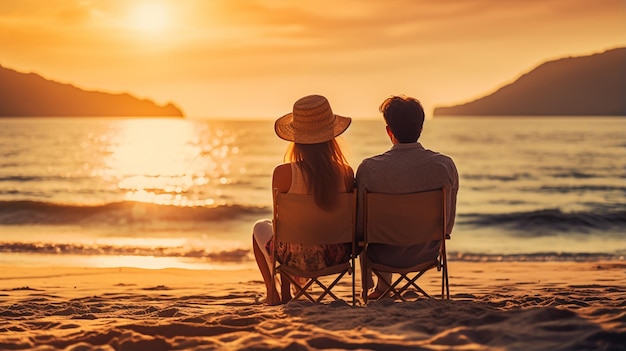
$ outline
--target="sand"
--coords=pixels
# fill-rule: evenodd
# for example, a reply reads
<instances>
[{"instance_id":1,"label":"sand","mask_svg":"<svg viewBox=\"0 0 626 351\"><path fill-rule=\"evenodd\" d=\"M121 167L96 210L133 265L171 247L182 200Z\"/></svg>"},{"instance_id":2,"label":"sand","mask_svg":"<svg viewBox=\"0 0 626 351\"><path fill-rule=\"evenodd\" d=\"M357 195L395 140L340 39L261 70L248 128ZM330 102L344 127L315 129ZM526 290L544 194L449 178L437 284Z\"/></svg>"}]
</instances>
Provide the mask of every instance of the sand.
<instances>
[{"instance_id":1,"label":"sand","mask_svg":"<svg viewBox=\"0 0 626 351\"><path fill-rule=\"evenodd\" d=\"M211 271L168 269L157 270L54 267L34 268L0 267L0 350L261 350L270 349L309 350L327 349L380 350L626 350L626 265L623 261L603 262L466 262L454 261L450 263L452 300L447 301L423 298L408 302L385 299L368 305L352 307L344 302L314 304L299 300L286 305L269 307L264 305L264 287L259 273L253 269L229 271ZM422 277L426 290L436 291L438 283L434 274ZM337 289L341 297L349 300L350 288L348 277Z\"/></svg>"}]
</instances>

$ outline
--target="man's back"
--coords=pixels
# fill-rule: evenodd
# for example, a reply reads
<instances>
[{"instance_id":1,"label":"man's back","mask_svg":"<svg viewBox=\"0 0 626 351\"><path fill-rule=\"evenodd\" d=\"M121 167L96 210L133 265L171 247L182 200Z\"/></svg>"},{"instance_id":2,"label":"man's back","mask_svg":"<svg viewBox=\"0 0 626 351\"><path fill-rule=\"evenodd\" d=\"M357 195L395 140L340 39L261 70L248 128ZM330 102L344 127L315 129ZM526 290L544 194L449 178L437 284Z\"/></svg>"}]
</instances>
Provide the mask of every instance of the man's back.
<instances>
[{"instance_id":1,"label":"man's back","mask_svg":"<svg viewBox=\"0 0 626 351\"><path fill-rule=\"evenodd\" d=\"M452 159L448 156L423 148L420 142L395 144L391 149L382 154L365 159L358 168L356 176L359 195L363 195L365 191L396 194L424 191L444 187L448 189L449 193L447 201L448 219L447 232L450 233L454 224L456 204L456 197L459 185L457 169Z\"/></svg>"}]
</instances>

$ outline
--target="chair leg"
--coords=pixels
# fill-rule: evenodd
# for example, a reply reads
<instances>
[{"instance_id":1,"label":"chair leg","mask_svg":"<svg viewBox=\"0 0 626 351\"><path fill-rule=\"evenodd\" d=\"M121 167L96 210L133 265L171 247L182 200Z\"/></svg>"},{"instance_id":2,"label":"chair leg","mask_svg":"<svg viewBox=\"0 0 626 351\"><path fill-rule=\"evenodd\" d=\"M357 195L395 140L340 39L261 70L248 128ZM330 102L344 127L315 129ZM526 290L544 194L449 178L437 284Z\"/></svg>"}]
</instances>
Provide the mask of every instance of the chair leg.
<instances>
[{"instance_id":1,"label":"chair leg","mask_svg":"<svg viewBox=\"0 0 626 351\"><path fill-rule=\"evenodd\" d=\"M295 287L296 291L295 295L288 300L283 302L287 302L297 300L300 296L305 296L309 300L313 302L315 301L313 297L306 291L313 283L312 279L309 279L305 285L301 286L293 277L285 273L280 276L285 278L289 283ZM287 287L283 286L283 296L286 290L290 297L291 293L289 285Z\"/></svg>"},{"instance_id":2,"label":"chair leg","mask_svg":"<svg viewBox=\"0 0 626 351\"><path fill-rule=\"evenodd\" d=\"M327 287L317 279L313 279L316 283L323 291L320 295L317 301L318 302L320 302L323 298L325 296L328 294L330 296L335 300L339 300L339 299L331 290L340 280L345 274L347 272L345 271L338 275L336 279Z\"/></svg>"},{"instance_id":3,"label":"chair leg","mask_svg":"<svg viewBox=\"0 0 626 351\"><path fill-rule=\"evenodd\" d=\"M378 271L374 271L374 272L380 280L388 286L388 287L381 296L382 297L391 294L391 297L397 297L403 301L407 300L402 296L402 292L406 291L411 286L427 298L431 298L432 297L415 282L427 271L421 271L411 278L406 274L400 273L400 277L391 283L381 276ZM406 283L400 287L399 286L404 280ZM443 284L442 287L443 290Z\"/></svg>"},{"instance_id":4,"label":"chair leg","mask_svg":"<svg viewBox=\"0 0 626 351\"><path fill-rule=\"evenodd\" d=\"M281 278L295 287L296 293L288 300L283 302L293 301L303 296L311 302L320 302L328 295L336 301L340 298L332 292L332 288L339 283L339 282L345 275L348 271L346 270L338 275L333 281L332 283L327 286L317 278L308 278L307 283L301 286L294 277L286 273L281 273ZM318 297L316 298L307 291L315 283L322 291ZM283 296L287 296L285 294L290 292L289 284L287 284L282 286Z\"/></svg>"},{"instance_id":5,"label":"chair leg","mask_svg":"<svg viewBox=\"0 0 626 351\"><path fill-rule=\"evenodd\" d=\"M368 301L368 296L367 298L369 288L368 285L368 274L372 274L368 271L366 260L363 256L358 256L360 257L361 273L361 285L363 305L367 305ZM365 252L361 254L364 256Z\"/></svg>"},{"instance_id":6,"label":"chair leg","mask_svg":"<svg viewBox=\"0 0 626 351\"><path fill-rule=\"evenodd\" d=\"M445 273L446 279L446 297L449 301L450 297L450 281L448 277L448 265L446 264L443 269ZM443 290L441 296L443 299Z\"/></svg>"},{"instance_id":7,"label":"chair leg","mask_svg":"<svg viewBox=\"0 0 626 351\"><path fill-rule=\"evenodd\" d=\"M400 291L403 291L412 286L422 294L426 297L431 298L431 296L418 285L417 286L416 281L427 271L421 271L411 279L410 279L405 275L402 276L409 282L402 287Z\"/></svg>"},{"instance_id":8,"label":"chair leg","mask_svg":"<svg viewBox=\"0 0 626 351\"><path fill-rule=\"evenodd\" d=\"M356 273L355 266L355 262L354 257L353 255L352 262L351 272L352 278L352 304L353 308L356 304L355 289L355 283L356 279L355 275Z\"/></svg>"},{"instance_id":9,"label":"chair leg","mask_svg":"<svg viewBox=\"0 0 626 351\"><path fill-rule=\"evenodd\" d=\"M401 288L399 291L396 287L400 284L401 280L402 282L403 276L406 280L406 276L402 275L401 277L396 280L393 284L390 284L388 288L385 292L381 297L386 295L388 293L393 293L393 295L391 295L392 298L397 297L403 301L403 302L407 300L401 295L401 293L404 289L405 288Z\"/></svg>"},{"instance_id":10,"label":"chair leg","mask_svg":"<svg viewBox=\"0 0 626 351\"><path fill-rule=\"evenodd\" d=\"M305 296L309 301L314 302L315 302L315 300L312 295L311 296L307 290L308 290L316 280L314 279L309 279L309 281L303 286L295 285L298 290L298 291L294 297L293 300L295 300L301 296Z\"/></svg>"},{"instance_id":11,"label":"chair leg","mask_svg":"<svg viewBox=\"0 0 626 351\"><path fill-rule=\"evenodd\" d=\"M445 277L445 269L446 268L442 269L441 284L441 298L444 299L445 297L444 293Z\"/></svg>"}]
</instances>

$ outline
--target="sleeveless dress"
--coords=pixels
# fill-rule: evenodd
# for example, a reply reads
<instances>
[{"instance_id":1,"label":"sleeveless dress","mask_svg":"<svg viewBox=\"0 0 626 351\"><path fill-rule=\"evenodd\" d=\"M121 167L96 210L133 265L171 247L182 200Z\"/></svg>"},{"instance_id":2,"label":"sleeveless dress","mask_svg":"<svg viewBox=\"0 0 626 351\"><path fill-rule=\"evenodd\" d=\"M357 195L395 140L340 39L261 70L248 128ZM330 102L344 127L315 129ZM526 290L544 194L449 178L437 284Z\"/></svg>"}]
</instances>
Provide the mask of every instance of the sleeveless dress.
<instances>
[{"instance_id":1,"label":"sleeveless dress","mask_svg":"<svg viewBox=\"0 0 626 351\"><path fill-rule=\"evenodd\" d=\"M320 270L328 267L346 262L350 259L351 249L351 243L347 243L316 245L311 245L288 243L278 242L276 246L277 250L277 258L280 263L290 267L306 271L311 271ZM291 186L288 193L303 194L307 194L308 192L301 169L296 163L291 163L292 179ZM273 239L266 244L266 249L268 253L272 254L274 246ZM346 192L345 185L342 185L342 191Z\"/></svg>"}]
</instances>

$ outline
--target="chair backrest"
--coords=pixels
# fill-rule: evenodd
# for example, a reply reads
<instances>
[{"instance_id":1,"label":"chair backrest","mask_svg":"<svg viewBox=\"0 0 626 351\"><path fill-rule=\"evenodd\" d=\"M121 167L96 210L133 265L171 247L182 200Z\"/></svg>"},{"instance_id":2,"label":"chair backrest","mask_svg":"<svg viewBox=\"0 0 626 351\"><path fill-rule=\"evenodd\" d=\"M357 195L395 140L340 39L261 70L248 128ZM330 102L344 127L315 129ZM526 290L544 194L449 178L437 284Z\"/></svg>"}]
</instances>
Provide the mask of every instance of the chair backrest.
<instances>
[{"instance_id":1,"label":"chair backrest","mask_svg":"<svg viewBox=\"0 0 626 351\"><path fill-rule=\"evenodd\" d=\"M380 243L401 246L409 246L439 240L445 240L446 206L444 188L434 190L414 193L400 194L365 193L365 240L369 243Z\"/></svg>"},{"instance_id":2,"label":"chair backrest","mask_svg":"<svg viewBox=\"0 0 626 351\"><path fill-rule=\"evenodd\" d=\"M333 210L327 211L320 208L316 205L313 195L280 193L274 192L274 215L273 226L277 241L313 245L353 242L355 230L356 198L356 191L339 194L338 204Z\"/></svg>"}]
</instances>

